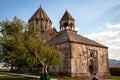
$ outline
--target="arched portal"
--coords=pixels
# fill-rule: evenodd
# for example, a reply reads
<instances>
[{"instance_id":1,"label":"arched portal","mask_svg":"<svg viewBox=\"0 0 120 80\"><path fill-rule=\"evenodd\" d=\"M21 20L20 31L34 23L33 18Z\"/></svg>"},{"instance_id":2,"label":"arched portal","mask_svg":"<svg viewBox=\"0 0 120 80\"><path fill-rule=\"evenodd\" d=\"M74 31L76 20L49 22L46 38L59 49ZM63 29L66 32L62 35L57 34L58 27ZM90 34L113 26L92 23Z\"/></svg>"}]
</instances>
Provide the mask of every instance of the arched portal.
<instances>
[{"instance_id":1,"label":"arched portal","mask_svg":"<svg viewBox=\"0 0 120 80\"><path fill-rule=\"evenodd\" d=\"M95 69L94 63L95 64L93 59L90 59L89 62L89 71L92 75L93 73L94 75Z\"/></svg>"}]
</instances>

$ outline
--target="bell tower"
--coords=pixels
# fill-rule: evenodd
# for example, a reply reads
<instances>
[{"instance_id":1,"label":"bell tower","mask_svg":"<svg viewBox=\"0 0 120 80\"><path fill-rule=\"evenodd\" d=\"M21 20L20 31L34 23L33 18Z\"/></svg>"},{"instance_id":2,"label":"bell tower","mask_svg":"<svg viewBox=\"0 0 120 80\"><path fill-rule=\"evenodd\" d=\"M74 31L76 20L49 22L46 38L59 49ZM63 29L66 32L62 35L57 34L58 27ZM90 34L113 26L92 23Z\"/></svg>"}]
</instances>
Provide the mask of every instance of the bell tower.
<instances>
[{"instance_id":1,"label":"bell tower","mask_svg":"<svg viewBox=\"0 0 120 80\"><path fill-rule=\"evenodd\" d=\"M68 29L70 30L74 30L75 24L74 26L75 22L73 21L75 21L68 11L66 9L66 11L60 21L60 31Z\"/></svg>"}]
</instances>

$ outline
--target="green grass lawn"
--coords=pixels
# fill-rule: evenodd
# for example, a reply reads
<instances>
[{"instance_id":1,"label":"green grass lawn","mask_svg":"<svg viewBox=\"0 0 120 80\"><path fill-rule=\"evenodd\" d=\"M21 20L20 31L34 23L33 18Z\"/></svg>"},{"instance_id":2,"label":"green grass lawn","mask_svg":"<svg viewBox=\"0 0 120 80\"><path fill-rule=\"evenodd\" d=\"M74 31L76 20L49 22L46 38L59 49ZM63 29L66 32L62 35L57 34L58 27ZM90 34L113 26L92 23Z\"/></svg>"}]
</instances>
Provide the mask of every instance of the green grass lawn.
<instances>
[{"instance_id":1,"label":"green grass lawn","mask_svg":"<svg viewBox=\"0 0 120 80\"><path fill-rule=\"evenodd\" d=\"M37 80L35 79L27 78L19 76L4 76L0 75L0 80Z\"/></svg>"},{"instance_id":2,"label":"green grass lawn","mask_svg":"<svg viewBox=\"0 0 120 80\"><path fill-rule=\"evenodd\" d=\"M120 80L120 76L111 76L111 79L119 79Z\"/></svg>"},{"instance_id":3,"label":"green grass lawn","mask_svg":"<svg viewBox=\"0 0 120 80\"><path fill-rule=\"evenodd\" d=\"M79 79L67 76L62 76L58 75L60 76L51 76L52 78L60 80L81 80Z\"/></svg>"}]
</instances>

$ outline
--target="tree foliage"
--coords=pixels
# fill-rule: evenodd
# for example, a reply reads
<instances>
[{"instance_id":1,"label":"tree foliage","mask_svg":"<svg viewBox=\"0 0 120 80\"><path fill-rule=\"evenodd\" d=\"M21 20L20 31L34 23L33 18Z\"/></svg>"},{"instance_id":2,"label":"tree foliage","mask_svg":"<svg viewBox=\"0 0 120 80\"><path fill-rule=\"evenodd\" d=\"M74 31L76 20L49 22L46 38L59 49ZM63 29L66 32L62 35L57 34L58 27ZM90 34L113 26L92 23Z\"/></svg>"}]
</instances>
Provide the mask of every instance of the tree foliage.
<instances>
[{"instance_id":1,"label":"tree foliage","mask_svg":"<svg viewBox=\"0 0 120 80\"><path fill-rule=\"evenodd\" d=\"M51 47L42 42L42 40L39 33L38 29L34 26L27 25L26 23L25 23L20 19L16 17L14 17L13 21L5 20L7 21L0 22L1 30L1 35L2 33L1 40L2 53L0 53L3 63L4 62L9 65L13 67L13 66L15 67L24 65L28 65L32 67L33 66L44 65L49 66L53 66L60 63L59 59L59 55L58 51L55 50Z\"/></svg>"},{"instance_id":2,"label":"tree foliage","mask_svg":"<svg viewBox=\"0 0 120 80\"><path fill-rule=\"evenodd\" d=\"M13 20L14 21L9 21L7 20L0 23L1 28L1 32L2 36L1 35L1 40L2 54L1 52L2 56L2 60L9 66L9 65L14 66L18 65L18 61L20 66L21 63L22 55L21 56L22 52L21 53L22 49L25 49L23 45L24 45L23 40L24 40L23 33L24 33L23 28L25 28L26 24L22 21L19 19L15 17Z\"/></svg>"}]
</instances>

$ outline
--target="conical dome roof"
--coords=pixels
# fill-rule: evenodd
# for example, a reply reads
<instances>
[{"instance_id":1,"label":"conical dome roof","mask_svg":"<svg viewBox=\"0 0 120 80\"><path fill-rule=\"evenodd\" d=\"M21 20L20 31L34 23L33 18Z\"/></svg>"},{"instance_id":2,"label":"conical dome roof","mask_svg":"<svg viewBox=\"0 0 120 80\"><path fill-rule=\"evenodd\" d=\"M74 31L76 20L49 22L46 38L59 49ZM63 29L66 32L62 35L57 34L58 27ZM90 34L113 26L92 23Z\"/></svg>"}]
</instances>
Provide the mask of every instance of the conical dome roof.
<instances>
[{"instance_id":1,"label":"conical dome roof","mask_svg":"<svg viewBox=\"0 0 120 80\"><path fill-rule=\"evenodd\" d=\"M66 11L60 21L65 20L71 19L74 20L74 19L67 10Z\"/></svg>"},{"instance_id":2,"label":"conical dome roof","mask_svg":"<svg viewBox=\"0 0 120 80\"><path fill-rule=\"evenodd\" d=\"M50 19L42 8L41 5L40 7L29 20L30 21L38 19L44 19L49 21L52 22L51 19Z\"/></svg>"}]
</instances>

